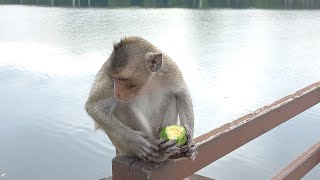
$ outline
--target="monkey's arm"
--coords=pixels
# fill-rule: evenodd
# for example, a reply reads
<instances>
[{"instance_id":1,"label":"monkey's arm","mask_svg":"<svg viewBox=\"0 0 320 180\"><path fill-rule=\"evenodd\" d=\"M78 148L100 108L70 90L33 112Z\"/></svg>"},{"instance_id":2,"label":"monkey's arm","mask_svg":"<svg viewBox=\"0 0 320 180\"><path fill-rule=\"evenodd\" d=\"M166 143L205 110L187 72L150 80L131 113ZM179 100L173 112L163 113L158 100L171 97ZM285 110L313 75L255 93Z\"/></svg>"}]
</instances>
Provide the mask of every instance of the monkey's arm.
<instances>
[{"instance_id":1,"label":"monkey's arm","mask_svg":"<svg viewBox=\"0 0 320 180\"><path fill-rule=\"evenodd\" d=\"M159 155L155 152L158 150L158 147L152 144L146 140L147 136L144 133L132 130L132 129L126 126L118 120L116 116L113 115L112 110L111 104L106 99L105 101L101 101L93 103L86 102L86 109L88 113L102 128L108 135L111 141L119 146L123 149L128 152L132 152L136 155L142 159L150 159L154 156Z\"/></svg>"},{"instance_id":2,"label":"monkey's arm","mask_svg":"<svg viewBox=\"0 0 320 180\"><path fill-rule=\"evenodd\" d=\"M192 131L193 134L194 126L194 117L192 100L190 94L188 90L184 90L182 91L181 91L176 94L177 104L177 108L181 125L188 126Z\"/></svg>"},{"instance_id":3,"label":"monkey's arm","mask_svg":"<svg viewBox=\"0 0 320 180\"><path fill-rule=\"evenodd\" d=\"M186 154L190 159L194 159L197 153L197 148L193 141L194 125L194 117L192 101L189 91L185 88L184 90L177 93L176 96L177 102L177 106L180 122L180 124L184 126L187 132L187 143L186 145L181 147L181 151L186 153Z\"/></svg>"}]
</instances>

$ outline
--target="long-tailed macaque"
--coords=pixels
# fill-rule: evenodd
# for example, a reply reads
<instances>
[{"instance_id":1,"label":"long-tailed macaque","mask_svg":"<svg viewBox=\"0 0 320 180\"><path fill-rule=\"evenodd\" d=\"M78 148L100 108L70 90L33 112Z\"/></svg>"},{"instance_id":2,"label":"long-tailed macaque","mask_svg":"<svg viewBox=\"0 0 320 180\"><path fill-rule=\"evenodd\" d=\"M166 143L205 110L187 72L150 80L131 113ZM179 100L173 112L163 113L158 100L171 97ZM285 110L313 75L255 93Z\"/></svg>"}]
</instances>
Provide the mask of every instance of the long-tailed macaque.
<instances>
[{"instance_id":1,"label":"long-tailed macaque","mask_svg":"<svg viewBox=\"0 0 320 180\"><path fill-rule=\"evenodd\" d=\"M137 156L142 159L157 162L161 162L167 160L169 156L185 152L188 159L194 159L197 153L197 148L193 142L194 117L192 101L187 87L185 83L181 72L175 63L165 54L149 42L139 37L126 37L114 45L113 51L108 59L101 68L97 74L88 99L85 106L86 110L96 123L97 128L104 130L116 148L116 153L128 156ZM180 124L184 126L187 131L188 140L186 145L180 147L174 140L166 142L164 139L159 139L159 134L162 128L178 123L178 117L179 115Z\"/></svg>"}]
</instances>

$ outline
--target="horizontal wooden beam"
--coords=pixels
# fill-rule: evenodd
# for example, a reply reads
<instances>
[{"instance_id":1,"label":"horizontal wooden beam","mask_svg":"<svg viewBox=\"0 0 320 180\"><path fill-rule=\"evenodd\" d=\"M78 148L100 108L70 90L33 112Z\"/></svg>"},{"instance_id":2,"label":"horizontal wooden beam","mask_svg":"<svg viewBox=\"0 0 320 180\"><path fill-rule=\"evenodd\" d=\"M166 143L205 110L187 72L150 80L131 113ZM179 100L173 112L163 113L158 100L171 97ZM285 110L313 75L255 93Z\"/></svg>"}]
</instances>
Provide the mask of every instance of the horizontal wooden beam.
<instances>
[{"instance_id":1,"label":"horizontal wooden beam","mask_svg":"<svg viewBox=\"0 0 320 180\"><path fill-rule=\"evenodd\" d=\"M163 164L157 164L145 162L140 160L132 162L128 168L130 171L130 179L149 179L153 180L162 179L183 179L191 175L220 158L231 152L254 139L276 127L290 119L320 102L320 81L302 89L291 95L285 97L269 105L259 109L232 122L224 125L196 138L195 141L198 146L198 157L193 161L183 157L179 157L175 159L170 159Z\"/></svg>"},{"instance_id":2,"label":"horizontal wooden beam","mask_svg":"<svg viewBox=\"0 0 320 180\"><path fill-rule=\"evenodd\" d=\"M215 180L204 176L203 176L196 174L194 174L184 179L185 180ZM114 177L113 179L111 175L110 177L101 179L99 180L114 180L112 179L116 180L115 179Z\"/></svg>"},{"instance_id":3,"label":"horizontal wooden beam","mask_svg":"<svg viewBox=\"0 0 320 180\"><path fill-rule=\"evenodd\" d=\"M320 162L320 141L314 145L300 156L292 162L282 170L270 179L272 180L287 180L300 179L305 175Z\"/></svg>"}]
</instances>

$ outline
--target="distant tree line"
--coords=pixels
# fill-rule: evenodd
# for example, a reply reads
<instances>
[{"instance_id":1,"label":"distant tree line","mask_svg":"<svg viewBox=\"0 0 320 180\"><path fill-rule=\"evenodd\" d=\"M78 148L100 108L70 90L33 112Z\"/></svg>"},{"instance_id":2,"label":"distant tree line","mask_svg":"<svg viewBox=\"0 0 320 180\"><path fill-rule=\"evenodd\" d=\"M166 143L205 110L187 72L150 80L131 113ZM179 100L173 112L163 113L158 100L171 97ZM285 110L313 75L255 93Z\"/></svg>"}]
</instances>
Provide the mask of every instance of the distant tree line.
<instances>
[{"instance_id":1,"label":"distant tree line","mask_svg":"<svg viewBox=\"0 0 320 180\"><path fill-rule=\"evenodd\" d=\"M251 8L274 9L320 9L320 0L0 0L0 4L18 4L33 5L52 6L75 7L130 7L134 6L143 7L170 7L193 8Z\"/></svg>"}]
</instances>

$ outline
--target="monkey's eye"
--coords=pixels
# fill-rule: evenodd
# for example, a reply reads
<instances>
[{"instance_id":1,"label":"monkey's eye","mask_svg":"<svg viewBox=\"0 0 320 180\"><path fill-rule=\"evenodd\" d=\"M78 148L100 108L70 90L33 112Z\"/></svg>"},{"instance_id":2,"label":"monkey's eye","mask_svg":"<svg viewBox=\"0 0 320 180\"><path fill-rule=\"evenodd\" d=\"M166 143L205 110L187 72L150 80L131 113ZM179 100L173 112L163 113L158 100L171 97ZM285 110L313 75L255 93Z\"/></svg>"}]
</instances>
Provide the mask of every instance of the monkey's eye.
<instances>
[{"instance_id":1,"label":"monkey's eye","mask_svg":"<svg viewBox=\"0 0 320 180\"><path fill-rule=\"evenodd\" d=\"M123 81L128 81L128 79L126 78L117 78L118 80Z\"/></svg>"},{"instance_id":2,"label":"monkey's eye","mask_svg":"<svg viewBox=\"0 0 320 180\"><path fill-rule=\"evenodd\" d=\"M130 84L129 83L128 88L132 89L130 88L134 88L138 85Z\"/></svg>"}]
</instances>

